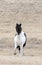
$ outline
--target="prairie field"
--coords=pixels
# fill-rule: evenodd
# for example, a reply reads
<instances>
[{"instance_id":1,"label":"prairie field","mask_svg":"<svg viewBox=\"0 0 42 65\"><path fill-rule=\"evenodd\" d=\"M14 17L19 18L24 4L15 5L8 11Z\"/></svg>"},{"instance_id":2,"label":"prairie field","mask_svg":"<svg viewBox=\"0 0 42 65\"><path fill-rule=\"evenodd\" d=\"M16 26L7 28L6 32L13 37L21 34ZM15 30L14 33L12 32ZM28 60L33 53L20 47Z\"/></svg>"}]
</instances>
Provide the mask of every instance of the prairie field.
<instances>
[{"instance_id":1,"label":"prairie field","mask_svg":"<svg viewBox=\"0 0 42 65\"><path fill-rule=\"evenodd\" d=\"M0 65L42 65L42 0L0 0ZM22 24L22 28L25 33L26 33L27 37L27 43L25 48L24 49L24 56L22 56L16 55L15 57L14 52L14 37L16 32L15 29L16 23L21 23Z\"/></svg>"}]
</instances>

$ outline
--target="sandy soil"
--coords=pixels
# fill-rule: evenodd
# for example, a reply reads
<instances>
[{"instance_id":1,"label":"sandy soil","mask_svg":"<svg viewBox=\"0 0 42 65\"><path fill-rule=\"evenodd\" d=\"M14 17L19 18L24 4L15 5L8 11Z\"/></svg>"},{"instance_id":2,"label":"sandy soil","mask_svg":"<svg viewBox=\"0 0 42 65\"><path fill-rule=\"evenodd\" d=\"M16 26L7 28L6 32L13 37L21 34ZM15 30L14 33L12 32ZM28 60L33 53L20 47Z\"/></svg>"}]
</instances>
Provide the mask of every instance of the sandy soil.
<instances>
[{"instance_id":1,"label":"sandy soil","mask_svg":"<svg viewBox=\"0 0 42 65\"><path fill-rule=\"evenodd\" d=\"M42 65L42 0L0 0L0 65ZM16 30L15 32L15 26L17 22L22 23L23 32L24 31L25 31L27 35L27 44L24 50L24 56L18 56L20 55L16 56L18 55L14 56L13 52L14 54L14 38Z\"/></svg>"},{"instance_id":2,"label":"sandy soil","mask_svg":"<svg viewBox=\"0 0 42 65\"><path fill-rule=\"evenodd\" d=\"M42 58L40 57L36 57L28 56L20 57L8 56L0 56L0 60L1 58L0 62L1 64L0 65L41 65L42 64L42 60L41 62ZM3 58L3 59L2 60L2 58ZM4 62L3 63L3 61L4 61Z\"/></svg>"},{"instance_id":3,"label":"sandy soil","mask_svg":"<svg viewBox=\"0 0 42 65\"><path fill-rule=\"evenodd\" d=\"M42 63L42 42L41 44L42 41L40 40L35 39L34 41L34 37L33 39L29 39L29 41L28 41L26 46L24 50L24 55L22 56L18 55L20 54L14 55L14 48L11 44L11 46L2 46L4 45L0 46L0 65L41 65Z\"/></svg>"}]
</instances>

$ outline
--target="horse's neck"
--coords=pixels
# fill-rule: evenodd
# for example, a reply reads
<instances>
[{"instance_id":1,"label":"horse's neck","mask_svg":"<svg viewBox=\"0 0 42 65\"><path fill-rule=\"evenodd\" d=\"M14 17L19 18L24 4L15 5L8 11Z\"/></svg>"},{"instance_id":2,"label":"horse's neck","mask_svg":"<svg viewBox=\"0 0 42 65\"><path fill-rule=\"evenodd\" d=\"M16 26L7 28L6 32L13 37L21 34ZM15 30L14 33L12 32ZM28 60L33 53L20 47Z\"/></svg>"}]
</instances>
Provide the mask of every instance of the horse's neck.
<instances>
[{"instance_id":1,"label":"horse's neck","mask_svg":"<svg viewBox=\"0 0 42 65\"><path fill-rule=\"evenodd\" d=\"M19 36L18 34L19 39L22 35L23 37L23 32L24 34L23 30L20 34Z\"/></svg>"}]
</instances>

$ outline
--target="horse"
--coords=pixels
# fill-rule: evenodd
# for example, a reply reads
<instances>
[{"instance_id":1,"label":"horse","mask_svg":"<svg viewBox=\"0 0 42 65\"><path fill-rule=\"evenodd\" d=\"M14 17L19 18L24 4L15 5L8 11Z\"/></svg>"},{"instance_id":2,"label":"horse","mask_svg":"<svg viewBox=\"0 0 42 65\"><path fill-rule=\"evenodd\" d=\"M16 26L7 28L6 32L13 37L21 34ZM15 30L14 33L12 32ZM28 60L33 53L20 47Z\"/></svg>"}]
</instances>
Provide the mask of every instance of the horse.
<instances>
[{"instance_id":1,"label":"horse","mask_svg":"<svg viewBox=\"0 0 42 65\"><path fill-rule=\"evenodd\" d=\"M23 50L26 45L27 39L26 33L22 31L22 24L20 23L19 25L17 22L16 27L16 33L14 39L14 49L15 51L14 55L18 54L16 52L17 48L18 49L20 54L23 55L23 53L24 55Z\"/></svg>"}]
</instances>

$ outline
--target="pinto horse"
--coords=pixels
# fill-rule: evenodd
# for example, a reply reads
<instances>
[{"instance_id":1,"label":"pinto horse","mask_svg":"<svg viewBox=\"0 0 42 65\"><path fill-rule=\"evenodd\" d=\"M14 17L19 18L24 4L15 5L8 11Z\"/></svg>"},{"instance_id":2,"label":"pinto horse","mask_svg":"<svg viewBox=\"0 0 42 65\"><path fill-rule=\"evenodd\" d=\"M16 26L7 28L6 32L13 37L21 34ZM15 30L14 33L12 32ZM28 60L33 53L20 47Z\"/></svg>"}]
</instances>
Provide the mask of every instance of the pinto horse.
<instances>
[{"instance_id":1,"label":"pinto horse","mask_svg":"<svg viewBox=\"0 0 42 65\"><path fill-rule=\"evenodd\" d=\"M22 56L24 54L23 51L24 47L26 46L27 38L26 33L22 31L22 27L20 26L23 24L18 24L17 22L16 27L16 33L18 34L15 34L14 43L14 48L15 52L14 55L16 55L16 51L18 48L19 52L19 54L20 52Z\"/></svg>"}]
</instances>

